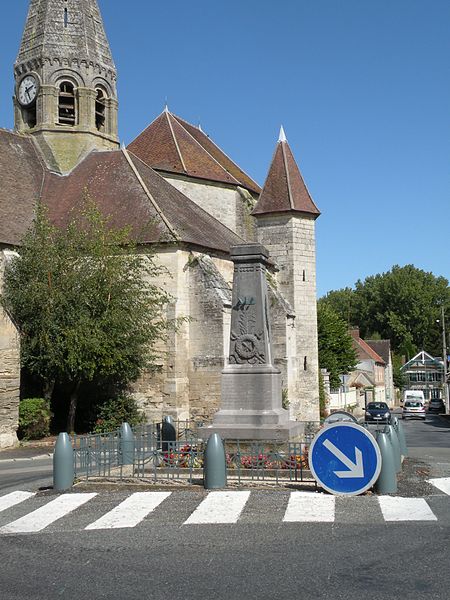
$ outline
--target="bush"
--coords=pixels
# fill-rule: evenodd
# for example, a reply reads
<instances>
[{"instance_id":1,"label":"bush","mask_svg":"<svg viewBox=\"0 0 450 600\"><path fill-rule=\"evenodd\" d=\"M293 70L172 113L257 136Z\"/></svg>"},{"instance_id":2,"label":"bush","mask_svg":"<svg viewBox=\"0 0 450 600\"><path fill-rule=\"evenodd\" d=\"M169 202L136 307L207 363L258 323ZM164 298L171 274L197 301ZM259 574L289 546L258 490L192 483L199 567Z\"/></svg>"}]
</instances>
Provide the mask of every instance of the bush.
<instances>
[{"instance_id":1,"label":"bush","mask_svg":"<svg viewBox=\"0 0 450 600\"><path fill-rule=\"evenodd\" d=\"M50 432L51 413L49 401L41 398L29 398L21 401L19 405L19 427L17 433L20 440L36 440L48 436Z\"/></svg>"},{"instance_id":2,"label":"bush","mask_svg":"<svg viewBox=\"0 0 450 600\"><path fill-rule=\"evenodd\" d=\"M132 427L144 422L144 417L143 413L139 411L135 399L129 396L120 396L120 397L108 400L101 407L98 414L94 429L94 433L105 433L117 429L122 423L126 422Z\"/></svg>"}]
</instances>

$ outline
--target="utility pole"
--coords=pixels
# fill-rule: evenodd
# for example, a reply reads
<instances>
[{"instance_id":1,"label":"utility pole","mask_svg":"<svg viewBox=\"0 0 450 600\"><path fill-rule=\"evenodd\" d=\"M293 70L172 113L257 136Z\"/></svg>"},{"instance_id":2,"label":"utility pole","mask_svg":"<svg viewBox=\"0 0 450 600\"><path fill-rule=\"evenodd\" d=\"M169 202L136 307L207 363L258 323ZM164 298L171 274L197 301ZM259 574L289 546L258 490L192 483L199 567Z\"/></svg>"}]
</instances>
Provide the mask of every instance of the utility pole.
<instances>
[{"instance_id":1,"label":"utility pole","mask_svg":"<svg viewBox=\"0 0 450 600\"><path fill-rule=\"evenodd\" d=\"M443 399L445 406L445 410L448 415L450 411L449 402L449 398L447 382L447 349L446 338L445 319L444 304L441 305L442 325L442 340L443 362Z\"/></svg>"}]
</instances>

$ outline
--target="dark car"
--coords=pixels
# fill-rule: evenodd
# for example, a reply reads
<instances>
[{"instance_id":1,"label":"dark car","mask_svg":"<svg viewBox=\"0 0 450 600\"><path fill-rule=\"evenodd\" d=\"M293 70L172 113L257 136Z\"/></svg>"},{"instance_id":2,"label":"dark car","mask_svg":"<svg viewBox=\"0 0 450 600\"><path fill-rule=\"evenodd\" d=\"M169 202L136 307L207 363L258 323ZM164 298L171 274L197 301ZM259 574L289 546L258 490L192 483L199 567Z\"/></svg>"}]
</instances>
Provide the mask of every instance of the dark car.
<instances>
[{"instance_id":1,"label":"dark car","mask_svg":"<svg viewBox=\"0 0 450 600\"><path fill-rule=\"evenodd\" d=\"M445 411L445 406L443 400L439 398L435 398L437 399L432 399L429 401L428 408L428 412L444 413Z\"/></svg>"},{"instance_id":2,"label":"dark car","mask_svg":"<svg viewBox=\"0 0 450 600\"><path fill-rule=\"evenodd\" d=\"M382 422L386 423L390 421L391 417L391 413L388 406L385 402L369 402L367 405L365 415L365 422Z\"/></svg>"}]
</instances>

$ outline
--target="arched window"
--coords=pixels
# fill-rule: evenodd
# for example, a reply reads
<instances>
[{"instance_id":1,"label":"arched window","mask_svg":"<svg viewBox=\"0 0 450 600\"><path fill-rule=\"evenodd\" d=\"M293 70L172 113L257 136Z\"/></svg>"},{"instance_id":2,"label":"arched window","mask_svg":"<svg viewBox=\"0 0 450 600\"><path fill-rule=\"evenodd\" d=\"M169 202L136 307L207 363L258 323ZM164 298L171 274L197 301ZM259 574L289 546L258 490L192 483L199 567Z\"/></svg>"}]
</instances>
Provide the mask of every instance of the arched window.
<instances>
[{"instance_id":1,"label":"arched window","mask_svg":"<svg viewBox=\"0 0 450 600\"><path fill-rule=\"evenodd\" d=\"M76 106L75 87L70 81L64 81L60 84L59 91L58 114L58 123L65 125L76 125Z\"/></svg>"},{"instance_id":2,"label":"arched window","mask_svg":"<svg viewBox=\"0 0 450 600\"><path fill-rule=\"evenodd\" d=\"M105 131L106 102L107 98L106 91L99 87L96 90L95 113L95 121L97 130L101 131Z\"/></svg>"}]
</instances>

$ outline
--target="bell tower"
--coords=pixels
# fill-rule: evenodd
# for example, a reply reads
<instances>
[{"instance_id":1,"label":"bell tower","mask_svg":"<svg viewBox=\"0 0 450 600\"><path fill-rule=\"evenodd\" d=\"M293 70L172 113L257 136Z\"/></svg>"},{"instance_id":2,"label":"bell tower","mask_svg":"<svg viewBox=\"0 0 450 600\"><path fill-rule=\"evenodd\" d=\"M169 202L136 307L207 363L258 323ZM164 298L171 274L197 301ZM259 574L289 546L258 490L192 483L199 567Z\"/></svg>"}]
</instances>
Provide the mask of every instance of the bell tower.
<instances>
[{"instance_id":1,"label":"bell tower","mask_svg":"<svg viewBox=\"0 0 450 600\"><path fill-rule=\"evenodd\" d=\"M31 0L20 49L14 66L15 86L14 102L16 131L34 135L49 167L63 173L72 169L86 153L93 149L114 149L119 147L117 121L118 106L116 83L117 74L98 5L97 0Z\"/></svg>"}]
</instances>

